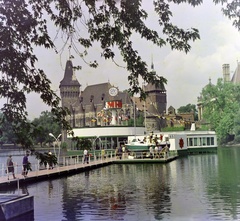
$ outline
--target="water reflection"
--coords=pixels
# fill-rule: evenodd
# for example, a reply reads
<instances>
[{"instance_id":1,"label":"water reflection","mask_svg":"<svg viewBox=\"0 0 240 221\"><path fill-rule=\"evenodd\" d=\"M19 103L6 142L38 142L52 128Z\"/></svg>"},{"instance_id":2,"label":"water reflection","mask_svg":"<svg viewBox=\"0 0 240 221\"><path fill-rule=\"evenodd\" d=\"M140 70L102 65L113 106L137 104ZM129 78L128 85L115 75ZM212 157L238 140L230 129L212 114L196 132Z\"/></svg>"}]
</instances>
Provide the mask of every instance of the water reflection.
<instances>
[{"instance_id":1,"label":"water reflection","mask_svg":"<svg viewBox=\"0 0 240 221\"><path fill-rule=\"evenodd\" d=\"M136 216L138 216L140 220L149 220L149 217L155 217L155 219L160 219L162 213L169 213L170 209L169 187L166 183L164 174L167 169L165 165L113 165L93 171L90 171L85 180L82 175L74 176L67 178L63 186L63 208L64 216L69 220L87 219L98 220L125 220L127 215L127 220L136 220Z\"/></svg>"},{"instance_id":2,"label":"water reflection","mask_svg":"<svg viewBox=\"0 0 240 221\"><path fill-rule=\"evenodd\" d=\"M238 159L240 155L240 148L220 148L217 154L196 155L178 159L168 164L135 164L113 165L59 179L51 180L30 185L26 187L29 194L34 195L35 207L34 215L36 221L49 220L57 221L62 220L66 221L85 220L129 220L127 221L155 220L239 220L240 216L240 175L238 171L240 167L240 163Z\"/></svg>"},{"instance_id":3,"label":"water reflection","mask_svg":"<svg viewBox=\"0 0 240 221\"><path fill-rule=\"evenodd\" d=\"M210 189L213 203L215 208L222 213L236 220L240 218L240 196L239 198L240 192L240 176L239 172L240 164L239 160L240 152L240 148L222 148L218 155L219 164L218 171L219 175L215 181L214 186Z\"/></svg>"}]
</instances>

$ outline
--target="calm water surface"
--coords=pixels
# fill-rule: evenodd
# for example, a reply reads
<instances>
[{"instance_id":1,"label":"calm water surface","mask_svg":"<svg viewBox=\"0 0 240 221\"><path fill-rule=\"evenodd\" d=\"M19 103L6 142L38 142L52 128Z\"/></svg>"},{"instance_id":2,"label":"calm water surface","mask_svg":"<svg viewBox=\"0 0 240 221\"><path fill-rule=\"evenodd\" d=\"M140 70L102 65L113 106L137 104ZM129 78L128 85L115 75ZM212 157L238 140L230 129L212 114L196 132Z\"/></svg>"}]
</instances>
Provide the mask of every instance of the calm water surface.
<instances>
[{"instance_id":1,"label":"calm water surface","mask_svg":"<svg viewBox=\"0 0 240 221\"><path fill-rule=\"evenodd\" d=\"M181 158L167 164L137 164L113 165L63 178L41 182L23 187L21 191L34 195L34 220L39 221L46 221L105 220L149 221L156 220L231 220L240 220L240 163L239 159L240 155L240 147L232 147L230 148L219 148L218 154L195 155ZM9 192L16 192L16 190L9 190Z\"/></svg>"}]
</instances>

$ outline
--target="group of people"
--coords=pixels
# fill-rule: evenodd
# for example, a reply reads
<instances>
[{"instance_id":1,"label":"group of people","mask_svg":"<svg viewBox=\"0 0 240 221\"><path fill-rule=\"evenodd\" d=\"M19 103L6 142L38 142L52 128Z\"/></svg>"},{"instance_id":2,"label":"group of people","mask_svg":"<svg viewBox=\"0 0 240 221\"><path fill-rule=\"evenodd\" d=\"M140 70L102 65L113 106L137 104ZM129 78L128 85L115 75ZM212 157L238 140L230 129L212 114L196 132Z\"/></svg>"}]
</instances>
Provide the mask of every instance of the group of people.
<instances>
[{"instance_id":1,"label":"group of people","mask_svg":"<svg viewBox=\"0 0 240 221\"><path fill-rule=\"evenodd\" d=\"M31 172L32 168L31 170L31 164L28 159L29 153L25 153L27 154L23 157L22 164L23 168L22 170L22 174L24 177L28 177L27 176L29 169ZM7 166L6 172L8 175L8 180L9 178L9 174L12 173L13 177L13 179L16 179L14 167L16 165L13 161L12 159L12 155L9 155L9 156L7 160L7 164L6 162Z\"/></svg>"},{"instance_id":2,"label":"group of people","mask_svg":"<svg viewBox=\"0 0 240 221\"><path fill-rule=\"evenodd\" d=\"M122 156L123 154L128 152L128 150L127 150L125 145L121 144L119 148L118 146L116 149L116 154L117 158L122 159Z\"/></svg>"},{"instance_id":3,"label":"group of people","mask_svg":"<svg viewBox=\"0 0 240 221\"><path fill-rule=\"evenodd\" d=\"M160 145L156 145L154 149L152 146L150 146L149 151L151 156L153 157L156 156L154 157L159 156L160 158L160 154L164 154L164 157L165 159L168 158L169 146L166 144L164 147Z\"/></svg>"}]
</instances>

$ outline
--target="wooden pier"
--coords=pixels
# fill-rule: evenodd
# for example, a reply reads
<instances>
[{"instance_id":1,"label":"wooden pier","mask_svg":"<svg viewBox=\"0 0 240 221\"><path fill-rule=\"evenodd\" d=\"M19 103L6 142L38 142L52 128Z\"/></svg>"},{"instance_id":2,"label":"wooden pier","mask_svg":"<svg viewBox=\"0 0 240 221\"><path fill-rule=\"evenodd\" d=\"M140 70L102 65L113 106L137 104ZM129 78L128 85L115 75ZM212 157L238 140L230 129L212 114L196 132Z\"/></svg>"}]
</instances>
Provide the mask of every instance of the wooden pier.
<instances>
[{"instance_id":1,"label":"wooden pier","mask_svg":"<svg viewBox=\"0 0 240 221\"><path fill-rule=\"evenodd\" d=\"M71 175L90 170L98 168L109 165L114 163L119 164L123 164L146 163L167 163L177 159L177 156L170 156L166 159L162 158L158 159L128 159L124 158L122 159L118 159L115 157L90 161L89 164L77 163L72 165L56 167L52 169L46 169L34 171L29 171L27 177L25 177L20 174L15 174L17 178L18 179L13 179L10 173L9 177L9 180L7 175L5 176L0 177L0 188L2 189L7 188L11 186L13 187L17 187L22 184L25 183L38 182L36 181L46 180L52 178L58 178L62 176L64 176Z\"/></svg>"}]
</instances>

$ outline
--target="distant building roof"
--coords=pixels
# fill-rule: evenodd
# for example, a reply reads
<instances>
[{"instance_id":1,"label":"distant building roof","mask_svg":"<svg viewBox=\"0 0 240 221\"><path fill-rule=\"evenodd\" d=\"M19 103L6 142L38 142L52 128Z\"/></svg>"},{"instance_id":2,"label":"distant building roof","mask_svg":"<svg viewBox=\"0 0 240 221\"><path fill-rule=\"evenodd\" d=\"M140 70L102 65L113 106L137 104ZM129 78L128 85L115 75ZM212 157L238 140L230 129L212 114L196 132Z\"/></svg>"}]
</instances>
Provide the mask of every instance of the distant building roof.
<instances>
[{"instance_id":1,"label":"distant building roof","mask_svg":"<svg viewBox=\"0 0 240 221\"><path fill-rule=\"evenodd\" d=\"M122 100L123 103L131 103L131 101L130 97L127 92L124 92L118 91L118 94L115 96L114 97L109 94L109 90L112 86L113 87L109 82L105 83L104 83L92 85L87 86L81 93L81 100L83 105L90 105L92 101L95 104L100 104L104 102L105 101L118 100Z\"/></svg>"},{"instance_id":2,"label":"distant building roof","mask_svg":"<svg viewBox=\"0 0 240 221\"><path fill-rule=\"evenodd\" d=\"M239 84L240 82L240 62L238 62L237 65L237 67L235 71L231 80L231 82L235 84Z\"/></svg>"},{"instance_id":3,"label":"distant building roof","mask_svg":"<svg viewBox=\"0 0 240 221\"><path fill-rule=\"evenodd\" d=\"M100 84L92 85L87 86L84 91L81 92L82 102L84 106L87 105L91 104L94 100L95 105L96 104L102 103L104 100L108 100L109 98L109 96L108 91L111 86L109 82L108 83L104 83Z\"/></svg>"}]
</instances>

